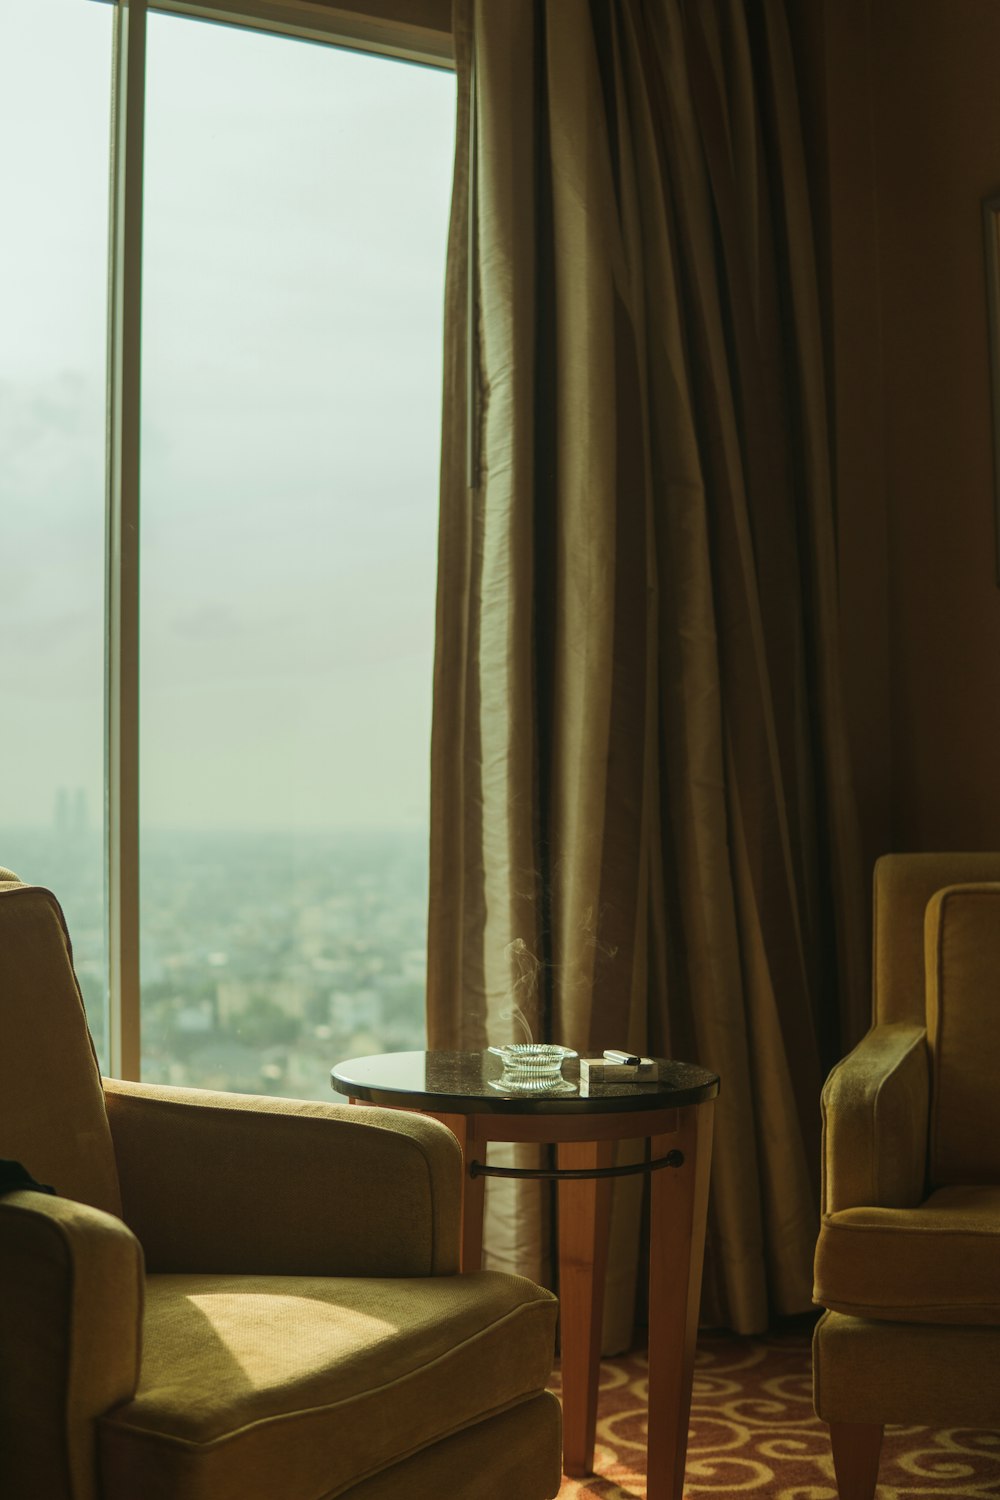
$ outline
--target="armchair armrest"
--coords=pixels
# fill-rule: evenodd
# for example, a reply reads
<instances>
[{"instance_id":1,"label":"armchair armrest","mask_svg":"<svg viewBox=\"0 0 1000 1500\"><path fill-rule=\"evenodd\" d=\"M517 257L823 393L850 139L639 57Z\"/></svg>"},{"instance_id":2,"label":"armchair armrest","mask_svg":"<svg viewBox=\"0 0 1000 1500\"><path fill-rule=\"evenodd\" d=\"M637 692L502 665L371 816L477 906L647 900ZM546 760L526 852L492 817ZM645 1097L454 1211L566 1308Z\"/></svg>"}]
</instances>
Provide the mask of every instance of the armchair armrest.
<instances>
[{"instance_id":1,"label":"armchair armrest","mask_svg":"<svg viewBox=\"0 0 1000 1500\"><path fill-rule=\"evenodd\" d=\"M822 1210L825 1215L856 1206L913 1207L924 1198L929 1110L929 1064L925 1028L900 1023L874 1026L851 1053L830 1073L822 1095L823 1135L823 1173Z\"/></svg>"},{"instance_id":2,"label":"armchair armrest","mask_svg":"<svg viewBox=\"0 0 1000 1500\"><path fill-rule=\"evenodd\" d=\"M96 1500L98 1492L94 1419L135 1394L139 1376L144 1263L138 1241L122 1222L106 1212L66 1199L23 1189L0 1199L0 1348L3 1358L3 1377L0 1381L0 1494L43 1500Z\"/></svg>"},{"instance_id":3,"label":"armchair armrest","mask_svg":"<svg viewBox=\"0 0 1000 1500\"><path fill-rule=\"evenodd\" d=\"M105 1093L120 1178L124 1217L142 1243L149 1271L364 1276L425 1276L457 1272L462 1153L453 1134L437 1122L411 1113L345 1104L340 1105L105 1080Z\"/></svg>"}]
</instances>

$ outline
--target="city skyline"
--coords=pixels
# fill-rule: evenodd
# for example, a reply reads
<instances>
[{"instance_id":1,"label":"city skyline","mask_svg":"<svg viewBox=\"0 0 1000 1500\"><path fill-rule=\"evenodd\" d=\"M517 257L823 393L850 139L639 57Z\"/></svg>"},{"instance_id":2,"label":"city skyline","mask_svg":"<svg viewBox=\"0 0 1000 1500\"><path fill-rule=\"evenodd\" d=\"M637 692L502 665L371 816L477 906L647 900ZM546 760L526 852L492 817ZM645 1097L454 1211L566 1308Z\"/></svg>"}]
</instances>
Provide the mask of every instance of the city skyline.
<instances>
[{"instance_id":1,"label":"city skyline","mask_svg":"<svg viewBox=\"0 0 1000 1500\"><path fill-rule=\"evenodd\" d=\"M421 833L370 829L302 835L165 830L146 839L142 854L140 888L141 1074L147 1081L329 1099L329 1068L338 1060L371 1052L420 1049L424 1044L427 888L426 840ZM52 828L6 836L0 855L25 881L51 886L65 913L77 972L102 1067L107 1067L107 961L100 828L94 827L82 838Z\"/></svg>"},{"instance_id":2,"label":"city skyline","mask_svg":"<svg viewBox=\"0 0 1000 1500\"><path fill-rule=\"evenodd\" d=\"M195 835L208 832L222 835L250 835L260 833L297 839L308 838L312 833L324 837L370 832L374 834L404 833L410 835L427 834L429 830L426 822L405 822L346 821L338 824L294 825L272 825L256 819L242 823L205 825L201 823L143 823L142 832L155 835L172 832ZM0 841L6 836L46 831L82 833L104 837L104 817L103 796L99 800L99 810L94 814L87 787L60 784L53 789L50 817L40 820L8 820L0 831Z\"/></svg>"}]
</instances>

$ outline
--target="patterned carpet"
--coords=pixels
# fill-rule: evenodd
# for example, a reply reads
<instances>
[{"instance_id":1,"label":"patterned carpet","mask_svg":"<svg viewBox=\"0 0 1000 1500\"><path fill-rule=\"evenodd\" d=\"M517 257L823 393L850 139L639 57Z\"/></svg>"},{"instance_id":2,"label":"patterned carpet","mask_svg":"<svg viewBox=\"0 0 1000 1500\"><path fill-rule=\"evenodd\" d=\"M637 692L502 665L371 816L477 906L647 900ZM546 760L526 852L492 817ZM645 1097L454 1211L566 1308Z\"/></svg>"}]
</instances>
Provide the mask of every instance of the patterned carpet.
<instances>
[{"instance_id":1,"label":"patterned carpet","mask_svg":"<svg viewBox=\"0 0 1000 1500\"><path fill-rule=\"evenodd\" d=\"M798 1332L756 1339L706 1335L699 1340L684 1500L726 1496L763 1500L837 1500L827 1429L812 1411L809 1336ZM996 1500L1000 1495L1000 1431L889 1427L884 1438L877 1500ZM596 1478L564 1481L558 1500L644 1500L646 1361L642 1354L603 1362L595 1460ZM558 1376L551 1387L559 1393Z\"/></svg>"}]
</instances>

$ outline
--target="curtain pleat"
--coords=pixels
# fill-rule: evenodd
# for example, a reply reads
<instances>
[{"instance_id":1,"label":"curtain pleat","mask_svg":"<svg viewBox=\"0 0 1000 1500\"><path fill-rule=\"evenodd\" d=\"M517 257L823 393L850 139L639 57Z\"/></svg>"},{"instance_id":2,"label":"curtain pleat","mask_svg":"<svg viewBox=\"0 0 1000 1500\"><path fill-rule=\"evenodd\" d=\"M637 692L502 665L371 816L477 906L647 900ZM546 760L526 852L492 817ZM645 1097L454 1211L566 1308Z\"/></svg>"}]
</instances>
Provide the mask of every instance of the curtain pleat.
<instances>
[{"instance_id":1,"label":"curtain pleat","mask_svg":"<svg viewBox=\"0 0 1000 1500\"><path fill-rule=\"evenodd\" d=\"M517 1026L589 1053L620 1045L699 1061L720 1073L704 1316L747 1333L809 1306L817 1208L819 1089L827 1066L863 1027L862 899L840 699L829 443L808 199L785 17L781 0L503 0L455 0L460 126L446 304L446 378L432 796L428 1004L430 1045L477 1047L518 1036ZM546 1246L545 1195L492 1186L487 1234L503 1264L537 1274ZM633 1182L616 1193L606 1344L621 1348L631 1326L641 1201Z\"/></svg>"}]
</instances>

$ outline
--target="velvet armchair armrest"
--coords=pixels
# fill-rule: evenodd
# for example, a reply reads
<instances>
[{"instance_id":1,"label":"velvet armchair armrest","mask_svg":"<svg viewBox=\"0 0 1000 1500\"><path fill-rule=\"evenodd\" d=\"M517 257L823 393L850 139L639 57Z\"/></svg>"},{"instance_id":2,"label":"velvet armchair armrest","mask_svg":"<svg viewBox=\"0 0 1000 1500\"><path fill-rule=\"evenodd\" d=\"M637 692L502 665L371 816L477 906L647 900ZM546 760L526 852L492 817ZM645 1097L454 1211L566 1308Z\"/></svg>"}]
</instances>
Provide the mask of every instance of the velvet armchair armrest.
<instances>
[{"instance_id":1,"label":"velvet armchair armrest","mask_svg":"<svg viewBox=\"0 0 1000 1500\"><path fill-rule=\"evenodd\" d=\"M424 1276L455 1273L458 1269L461 1151L453 1135L440 1123L414 1114L347 1104L321 1103L105 1080L105 1093L120 1178L124 1218L142 1242L150 1272L372 1276Z\"/></svg>"},{"instance_id":2,"label":"velvet armchair armrest","mask_svg":"<svg viewBox=\"0 0 1000 1500\"><path fill-rule=\"evenodd\" d=\"M911 1024L896 1023L874 1026L850 1054L830 1074L822 1094L823 1142L822 1212L827 1215L858 1206L900 1208L916 1206L925 1196L929 1107L929 1061L925 1029Z\"/></svg>"},{"instance_id":3,"label":"velvet armchair armrest","mask_svg":"<svg viewBox=\"0 0 1000 1500\"><path fill-rule=\"evenodd\" d=\"M134 1395L139 1377L143 1291L143 1254L135 1237L119 1219L86 1204L21 1189L0 1198L0 1343L5 1371L15 1374L0 1381L0 1495L45 1500L94 1500L98 1494L95 1419Z\"/></svg>"}]
</instances>

